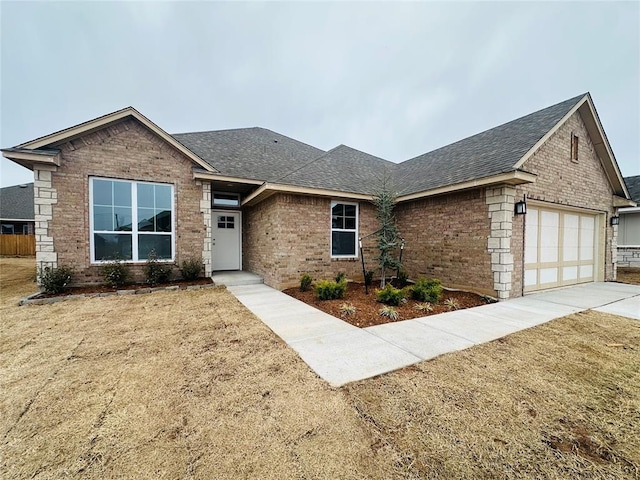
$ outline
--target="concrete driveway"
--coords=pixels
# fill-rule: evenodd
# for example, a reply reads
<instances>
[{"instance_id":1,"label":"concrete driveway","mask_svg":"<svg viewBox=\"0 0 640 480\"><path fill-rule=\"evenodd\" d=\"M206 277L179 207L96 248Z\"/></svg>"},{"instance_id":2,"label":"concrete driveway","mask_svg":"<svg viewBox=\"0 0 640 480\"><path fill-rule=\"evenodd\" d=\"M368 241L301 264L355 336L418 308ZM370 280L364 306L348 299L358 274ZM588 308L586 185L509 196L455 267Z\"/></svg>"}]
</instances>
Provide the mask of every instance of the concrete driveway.
<instances>
[{"instance_id":1,"label":"concrete driveway","mask_svg":"<svg viewBox=\"0 0 640 480\"><path fill-rule=\"evenodd\" d=\"M440 355L497 339L506 335L574 313L590 309L640 319L640 286L598 282L547 291L507 301L458 311L360 329L310 306L266 285L241 285L227 287L240 301L298 353L303 360L321 377L332 385L337 386L396 370Z\"/></svg>"}]
</instances>

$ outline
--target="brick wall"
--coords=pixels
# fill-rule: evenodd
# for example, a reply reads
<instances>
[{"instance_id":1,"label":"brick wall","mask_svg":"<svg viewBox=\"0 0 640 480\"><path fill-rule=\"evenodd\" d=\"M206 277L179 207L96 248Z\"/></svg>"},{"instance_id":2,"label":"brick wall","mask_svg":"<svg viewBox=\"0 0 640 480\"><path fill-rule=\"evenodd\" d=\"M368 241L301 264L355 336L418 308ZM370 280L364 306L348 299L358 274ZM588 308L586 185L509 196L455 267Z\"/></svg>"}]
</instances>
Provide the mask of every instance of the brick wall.
<instances>
[{"instance_id":1,"label":"brick wall","mask_svg":"<svg viewBox=\"0 0 640 480\"><path fill-rule=\"evenodd\" d=\"M516 201L521 200L525 193L528 199L546 202L555 207L569 206L594 210L602 213L601 230L605 235L605 280L615 280L615 265L614 261L616 248L613 228L609 226L608 218L615 213L612 204L613 191L579 113L575 112L541 147L535 154L524 163L522 170L538 175L535 183L522 185L516 188ZM512 290L512 297L522 295L523 269L524 217L515 216L513 226L512 248L515 260ZM579 136L579 159L577 163L571 161L571 132Z\"/></svg>"},{"instance_id":2,"label":"brick wall","mask_svg":"<svg viewBox=\"0 0 640 480\"><path fill-rule=\"evenodd\" d=\"M490 221L484 188L418 200L398 205L396 212L401 235L405 238L406 244L403 261L411 279L421 276L440 279L445 286L467 289L495 296L490 254L487 249L487 243L490 232Z\"/></svg>"},{"instance_id":3,"label":"brick wall","mask_svg":"<svg viewBox=\"0 0 640 480\"><path fill-rule=\"evenodd\" d=\"M200 202L203 198L203 185L194 180L192 174L193 162L176 150L134 119L128 119L61 145L61 164L52 179L53 188L57 195L57 204L53 205L52 218L48 224L48 235L54 238L54 248L58 264L72 265L76 270L75 283L89 283L100 282L99 266L90 264L89 223L89 176L95 176L137 181L150 181L173 184L175 191L176 218L175 223L177 230L175 234L176 264L180 264L186 257L202 255L206 230ZM144 262L131 266L136 279L141 281Z\"/></svg>"},{"instance_id":4,"label":"brick wall","mask_svg":"<svg viewBox=\"0 0 640 480\"><path fill-rule=\"evenodd\" d=\"M318 197L288 194L277 194L252 207L248 207L243 210L243 268L263 276L266 283L276 288L285 288L299 285L301 274L308 273L315 279L332 278L341 270L351 279L362 281L362 270L360 258L352 259L332 259L330 253L330 209L331 199ZM359 235L364 235L378 230L374 207L366 202L359 202ZM367 262L367 269L375 269L375 252L373 248L375 240L365 242L365 258Z\"/></svg>"}]
</instances>

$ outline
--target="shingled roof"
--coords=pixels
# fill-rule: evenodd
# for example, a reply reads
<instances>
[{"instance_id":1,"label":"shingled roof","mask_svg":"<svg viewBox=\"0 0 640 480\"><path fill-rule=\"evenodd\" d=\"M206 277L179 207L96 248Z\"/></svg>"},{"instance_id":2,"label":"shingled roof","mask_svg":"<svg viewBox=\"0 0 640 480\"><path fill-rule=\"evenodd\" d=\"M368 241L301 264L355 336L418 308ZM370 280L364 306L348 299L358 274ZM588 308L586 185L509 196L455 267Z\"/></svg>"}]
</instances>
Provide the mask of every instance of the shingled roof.
<instances>
[{"instance_id":1,"label":"shingled roof","mask_svg":"<svg viewBox=\"0 0 640 480\"><path fill-rule=\"evenodd\" d=\"M0 219L23 220L34 220L34 183L30 183L23 185L18 185L6 187L0 189Z\"/></svg>"},{"instance_id":2,"label":"shingled roof","mask_svg":"<svg viewBox=\"0 0 640 480\"><path fill-rule=\"evenodd\" d=\"M586 94L583 94L491 129L422 155L416 157L399 164L396 171L396 185L402 186L399 194L409 194L513 171L517 162L568 113Z\"/></svg>"},{"instance_id":3,"label":"shingled roof","mask_svg":"<svg viewBox=\"0 0 640 480\"><path fill-rule=\"evenodd\" d=\"M631 199L636 202L640 205L640 175L634 176L624 177L624 180L627 186Z\"/></svg>"},{"instance_id":4,"label":"shingled roof","mask_svg":"<svg viewBox=\"0 0 640 480\"><path fill-rule=\"evenodd\" d=\"M315 159L310 163L278 179L278 183L355 193L370 194L379 184L384 174L390 174L396 166L394 163L368 154L344 145L339 145L325 154Z\"/></svg>"},{"instance_id":5,"label":"shingled roof","mask_svg":"<svg viewBox=\"0 0 640 480\"><path fill-rule=\"evenodd\" d=\"M223 175L263 181L274 181L303 166L326 152L320 149L264 128L256 127L226 130L176 134L171 135L177 140L217 170Z\"/></svg>"},{"instance_id":6,"label":"shingled roof","mask_svg":"<svg viewBox=\"0 0 640 480\"><path fill-rule=\"evenodd\" d=\"M342 145L327 152L266 129L254 128L178 134L172 136L208 163L223 175L283 184L365 194L374 194L381 177L390 173L400 196L514 171L517 162L565 116L587 94L583 94L425 154L397 164Z\"/></svg>"}]
</instances>

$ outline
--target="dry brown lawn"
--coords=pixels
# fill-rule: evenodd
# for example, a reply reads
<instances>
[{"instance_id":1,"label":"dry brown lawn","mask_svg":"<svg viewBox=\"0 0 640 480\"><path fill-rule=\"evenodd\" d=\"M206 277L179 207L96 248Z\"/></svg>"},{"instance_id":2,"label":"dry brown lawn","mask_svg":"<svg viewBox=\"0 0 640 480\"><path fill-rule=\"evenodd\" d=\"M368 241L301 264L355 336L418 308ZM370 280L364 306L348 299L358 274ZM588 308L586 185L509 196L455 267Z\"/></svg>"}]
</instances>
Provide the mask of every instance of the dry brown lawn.
<instances>
[{"instance_id":1,"label":"dry brown lawn","mask_svg":"<svg viewBox=\"0 0 640 480\"><path fill-rule=\"evenodd\" d=\"M0 259L0 478L580 478L637 478L640 458L640 322L595 312L578 313L485 345L448 355L390 374L333 389L320 379L280 340L224 290L185 291L67 301L51 305L16 307L18 298L33 291L33 260Z\"/></svg>"}]
</instances>

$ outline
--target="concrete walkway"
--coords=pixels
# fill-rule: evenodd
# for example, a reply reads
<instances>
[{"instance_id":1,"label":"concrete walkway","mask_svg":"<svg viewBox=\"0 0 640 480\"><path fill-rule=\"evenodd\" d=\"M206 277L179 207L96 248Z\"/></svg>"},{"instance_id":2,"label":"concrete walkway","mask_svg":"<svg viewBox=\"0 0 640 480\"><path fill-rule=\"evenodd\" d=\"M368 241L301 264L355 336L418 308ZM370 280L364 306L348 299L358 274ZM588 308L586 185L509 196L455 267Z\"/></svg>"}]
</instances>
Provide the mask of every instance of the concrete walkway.
<instances>
[{"instance_id":1,"label":"concrete walkway","mask_svg":"<svg viewBox=\"0 0 640 480\"><path fill-rule=\"evenodd\" d=\"M612 283L591 283L534 294L504 302L410 320L397 322L361 329L312 307L266 285L240 285L227 287L240 301L298 353L303 360L321 377L334 386L379 375L447 353L490 341L514 332L547 322L553 319L589 309L640 319L640 286Z\"/></svg>"}]
</instances>

